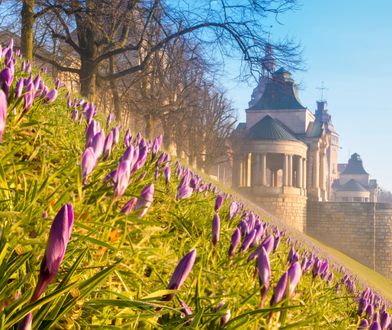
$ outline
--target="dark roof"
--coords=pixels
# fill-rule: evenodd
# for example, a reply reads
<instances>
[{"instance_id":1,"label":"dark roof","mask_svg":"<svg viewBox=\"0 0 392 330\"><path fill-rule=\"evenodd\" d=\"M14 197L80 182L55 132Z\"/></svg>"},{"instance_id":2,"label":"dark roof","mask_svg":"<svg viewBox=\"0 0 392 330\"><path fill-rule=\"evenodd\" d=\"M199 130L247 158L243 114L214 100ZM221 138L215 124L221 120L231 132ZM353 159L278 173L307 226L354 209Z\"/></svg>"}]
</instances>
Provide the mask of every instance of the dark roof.
<instances>
[{"instance_id":1,"label":"dark roof","mask_svg":"<svg viewBox=\"0 0 392 330\"><path fill-rule=\"evenodd\" d=\"M354 153L350 158L346 167L342 173L343 174L368 174L365 170L363 166L362 160L360 156L356 153Z\"/></svg>"},{"instance_id":2,"label":"dark roof","mask_svg":"<svg viewBox=\"0 0 392 330\"><path fill-rule=\"evenodd\" d=\"M242 122L240 122L237 126L236 130L242 130L246 129L246 123Z\"/></svg>"},{"instance_id":3,"label":"dark roof","mask_svg":"<svg viewBox=\"0 0 392 330\"><path fill-rule=\"evenodd\" d=\"M306 137L319 137L322 135L323 131L323 123L315 121L310 123L306 132Z\"/></svg>"},{"instance_id":4,"label":"dark roof","mask_svg":"<svg viewBox=\"0 0 392 330\"><path fill-rule=\"evenodd\" d=\"M274 73L272 77L266 83L265 89L260 99L251 107L248 110L252 111L263 110L297 109L306 109L300 102L297 97L296 92L296 87L293 81L289 72L282 68Z\"/></svg>"},{"instance_id":5,"label":"dark roof","mask_svg":"<svg viewBox=\"0 0 392 330\"><path fill-rule=\"evenodd\" d=\"M368 192L368 190L358 182L356 180L352 179L345 184L339 187L338 188L339 191L350 192Z\"/></svg>"},{"instance_id":6,"label":"dark roof","mask_svg":"<svg viewBox=\"0 0 392 330\"><path fill-rule=\"evenodd\" d=\"M256 140L283 140L298 141L298 139L285 128L283 124L277 120L274 119L268 115L267 115L249 129L247 136L249 139Z\"/></svg>"}]
</instances>

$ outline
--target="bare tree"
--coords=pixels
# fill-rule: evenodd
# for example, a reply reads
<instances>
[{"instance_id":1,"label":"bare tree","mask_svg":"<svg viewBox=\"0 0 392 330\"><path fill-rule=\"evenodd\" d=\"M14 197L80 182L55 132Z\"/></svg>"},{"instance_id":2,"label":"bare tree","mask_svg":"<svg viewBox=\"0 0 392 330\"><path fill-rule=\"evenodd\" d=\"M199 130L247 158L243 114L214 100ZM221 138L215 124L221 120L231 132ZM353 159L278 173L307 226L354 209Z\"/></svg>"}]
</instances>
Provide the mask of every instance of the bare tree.
<instances>
[{"instance_id":1,"label":"bare tree","mask_svg":"<svg viewBox=\"0 0 392 330\"><path fill-rule=\"evenodd\" d=\"M41 11L50 12L54 15L62 27L61 31L52 31L53 36L70 45L80 59L80 66L76 68L65 67L56 61L45 59L61 70L70 71L79 74L82 95L88 97L95 96L97 79L108 80L117 79L147 69L155 53L180 36L188 35L210 47L210 53L229 55L241 51L243 60L255 69L253 64L259 63L267 36L263 23L268 15L277 15L295 7L295 0L247 0L195 1L180 0L173 2L154 0L91 0L87 1L77 0L37 0L37 6ZM277 59L289 61L291 65L297 64L297 48L289 43L274 45ZM135 60L125 68L118 71L110 70L104 63L114 56L131 52ZM151 26L160 28L160 33L154 33L151 39Z\"/></svg>"}]
</instances>

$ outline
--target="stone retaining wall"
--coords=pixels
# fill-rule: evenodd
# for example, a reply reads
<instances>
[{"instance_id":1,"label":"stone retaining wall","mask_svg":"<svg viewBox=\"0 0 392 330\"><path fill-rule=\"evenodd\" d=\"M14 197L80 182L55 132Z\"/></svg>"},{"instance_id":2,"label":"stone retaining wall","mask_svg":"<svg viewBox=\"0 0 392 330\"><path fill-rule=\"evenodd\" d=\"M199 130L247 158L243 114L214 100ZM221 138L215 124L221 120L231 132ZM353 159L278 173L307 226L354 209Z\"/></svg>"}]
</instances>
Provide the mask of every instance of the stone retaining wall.
<instances>
[{"instance_id":1,"label":"stone retaining wall","mask_svg":"<svg viewBox=\"0 0 392 330\"><path fill-rule=\"evenodd\" d=\"M337 249L367 266L389 278L392 279L392 204L376 203L362 203L352 202L348 203L332 202L320 202L308 201L307 206L307 212L306 233L313 237L330 246Z\"/></svg>"}]
</instances>

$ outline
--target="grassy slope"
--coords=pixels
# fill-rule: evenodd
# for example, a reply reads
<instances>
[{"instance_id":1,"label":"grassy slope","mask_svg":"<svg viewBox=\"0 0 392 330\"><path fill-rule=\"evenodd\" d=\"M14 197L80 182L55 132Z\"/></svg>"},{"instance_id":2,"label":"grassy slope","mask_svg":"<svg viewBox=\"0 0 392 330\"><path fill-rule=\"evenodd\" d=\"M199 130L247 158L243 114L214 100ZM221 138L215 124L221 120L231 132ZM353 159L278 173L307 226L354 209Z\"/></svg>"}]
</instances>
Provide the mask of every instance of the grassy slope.
<instances>
[{"instance_id":1,"label":"grassy slope","mask_svg":"<svg viewBox=\"0 0 392 330\"><path fill-rule=\"evenodd\" d=\"M302 242L308 242L315 245L321 249L320 253L324 252L331 257L337 263L342 265L352 273L357 276L360 282L368 284L371 287L378 291L390 301L392 301L392 281L388 279L379 273L367 267L354 259L351 258L345 254L327 245L304 233L296 233L296 236L299 236L303 238ZM245 201L251 207L259 210L259 213L263 213L267 214L267 212L252 202L246 199L247 198L241 195L241 199ZM236 191L223 185L213 179L214 185L220 186L221 189L235 195L239 195Z\"/></svg>"},{"instance_id":2,"label":"grassy slope","mask_svg":"<svg viewBox=\"0 0 392 330\"><path fill-rule=\"evenodd\" d=\"M28 301L34 287L52 219L63 203L73 203L75 210L75 222L72 235L60 272L45 294L45 299L53 299L47 304L35 307L33 327L58 324L71 327L112 326L118 328L148 328L184 326L189 325L201 328L216 327L224 310L216 312L214 307L223 299L233 315L228 328L265 328L270 309L258 309L260 288L254 273L254 263L246 263L247 255L237 254L232 262L226 258L232 232L240 220L240 215L232 221L227 220L229 201L226 201L221 211L221 241L215 251L211 242L211 223L214 213L215 196L211 193L194 194L188 199L176 202L175 195L179 180L173 176L169 185L165 185L163 175L154 180L155 162L149 158L146 165L135 173L125 195L114 202L111 187L102 184L103 178L116 167L123 150L122 137L109 160L99 162L85 186L81 185L80 162L85 142L85 125L78 125L70 120L71 111L66 107L64 91L54 105L37 104L17 126L10 115L8 119L4 141L0 146L0 214L2 218L3 234L8 244L5 248L6 263L26 258L12 276L12 285L6 288L5 297L21 294L5 312L5 318L0 320L16 325L22 314L13 314L23 306L25 313L31 310ZM286 326L355 329L359 321L355 315L356 305L347 291L343 289L336 296L333 284L329 285L317 278L314 282L308 272L302 278L288 304ZM173 271L181 257L196 246L198 257L190 275L177 295L193 308L193 317L183 318L178 300L162 303L161 298ZM154 201L146 216L140 219L136 211L127 216L120 213L121 208L130 197L139 195L143 187L151 181L155 184ZM287 267L287 256L290 246L283 240L277 252L271 255L272 289ZM73 286L71 293L58 297L54 295L56 290L64 289L64 278ZM41 214L47 210L50 218L42 219ZM304 249L300 242L295 248L300 252ZM335 272L337 282L343 275ZM147 175L142 179L138 179L145 170ZM262 213L262 219L269 217ZM273 295L270 289L268 299Z\"/></svg>"}]
</instances>

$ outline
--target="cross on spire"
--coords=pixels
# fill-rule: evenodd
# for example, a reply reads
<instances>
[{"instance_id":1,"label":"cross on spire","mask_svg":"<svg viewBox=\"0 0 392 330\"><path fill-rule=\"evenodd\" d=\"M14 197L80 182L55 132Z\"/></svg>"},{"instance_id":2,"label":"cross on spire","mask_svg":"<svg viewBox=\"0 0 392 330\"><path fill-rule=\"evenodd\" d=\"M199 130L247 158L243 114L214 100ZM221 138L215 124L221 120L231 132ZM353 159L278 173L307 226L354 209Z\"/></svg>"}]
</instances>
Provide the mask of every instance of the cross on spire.
<instances>
[{"instance_id":1,"label":"cross on spire","mask_svg":"<svg viewBox=\"0 0 392 330\"><path fill-rule=\"evenodd\" d=\"M321 83L321 86L316 88L316 89L320 90L321 94L321 96L320 101L324 101L324 91L329 89L325 87L324 82L323 80Z\"/></svg>"}]
</instances>

